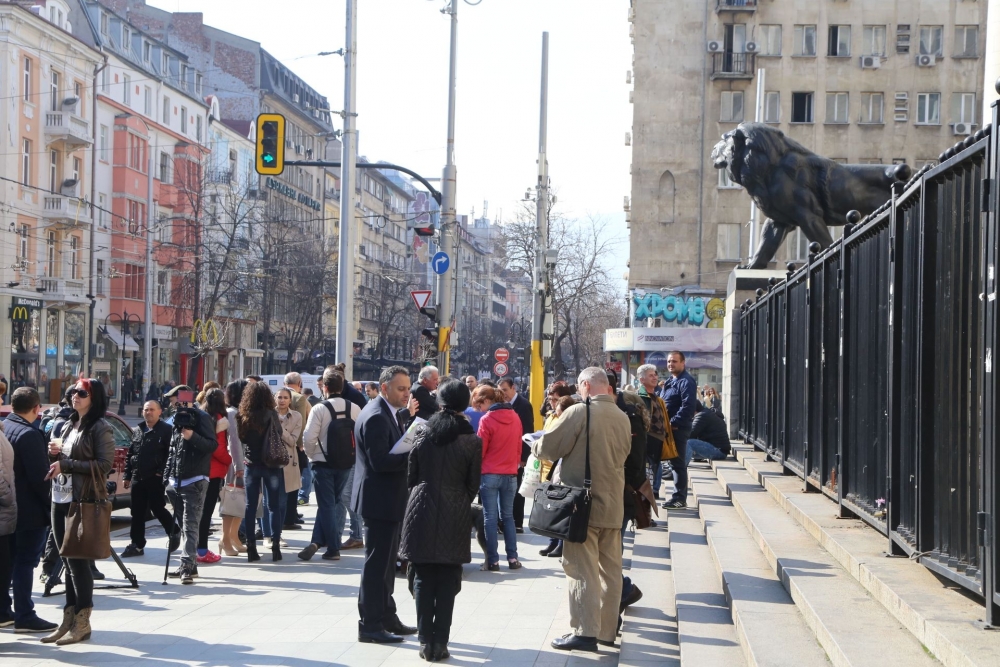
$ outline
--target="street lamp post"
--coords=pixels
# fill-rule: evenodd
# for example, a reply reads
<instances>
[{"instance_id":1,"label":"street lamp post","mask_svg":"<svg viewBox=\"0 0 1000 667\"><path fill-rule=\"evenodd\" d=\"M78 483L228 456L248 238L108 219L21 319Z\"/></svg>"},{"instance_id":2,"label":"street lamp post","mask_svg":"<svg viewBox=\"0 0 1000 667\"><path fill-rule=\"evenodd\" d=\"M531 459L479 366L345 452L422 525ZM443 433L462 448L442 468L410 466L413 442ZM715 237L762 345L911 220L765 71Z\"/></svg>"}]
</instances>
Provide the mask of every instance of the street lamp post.
<instances>
[{"instance_id":1,"label":"street lamp post","mask_svg":"<svg viewBox=\"0 0 1000 667\"><path fill-rule=\"evenodd\" d=\"M130 333L130 325L134 318L135 325L139 325L142 321L138 314L131 314L126 310L121 314L113 313L108 315L105 319L105 331L107 328L109 319L117 317L119 321L119 325L121 329L121 358L119 372L119 393L120 395L119 406L117 414L123 417L126 413L125 404L125 362L126 340Z\"/></svg>"}]
</instances>

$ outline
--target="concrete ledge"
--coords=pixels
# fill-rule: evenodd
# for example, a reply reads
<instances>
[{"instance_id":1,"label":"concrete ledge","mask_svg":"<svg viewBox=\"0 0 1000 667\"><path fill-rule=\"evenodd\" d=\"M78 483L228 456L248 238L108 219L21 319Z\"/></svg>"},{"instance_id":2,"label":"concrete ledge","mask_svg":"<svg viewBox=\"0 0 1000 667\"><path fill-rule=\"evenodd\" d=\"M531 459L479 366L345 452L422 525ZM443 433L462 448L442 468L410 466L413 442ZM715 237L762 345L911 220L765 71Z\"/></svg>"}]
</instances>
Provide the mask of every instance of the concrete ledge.
<instances>
[{"instance_id":1,"label":"concrete ledge","mask_svg":"<svg viewBox=\"0 0 1000 667\"><path fill-rule=\"evenodd\" d=\"M689 498L697 498L698 511L710 552L723 586L737 637L747 664L753 667L816 667L831 664L786 591L749 535L735 509L710 471L693 468L691 478L694 493ZM671 527L684 515L695 517L691 510L671 510Z\"/></svg>"},{"instance_id":2,"label":"concrete ledge","mask_svg":"<svg viewBox=\"0 0 1000 667\"><path fill-rule=\"evenodd\" d=\"M661 519L658 523L660 527L637 531L632 544L629 576L643 593L643 598L625 611L622 628L621 643L618 664L622 667L651 667L655 665L666 667L680 667L680 651L678 641L675 595L671 573L671 555L666 522Z\"/></svg>"},{"instance_id":3,"label":"concrete ledge","mask_svg":"<svg viewBox=\"0 0 1000 667\"><path fill-rule=\"evenodd\" d=\"M879 603L943 664L949 667L1000 666L1000 634L983 630L977 625L983 617L984 607L916 562L905 558L886 558L889 540L859 520L837 518L836 506L822 494L803 493L801 479L782 475L780 464L765 461L763 453L738 445L734 450L745 469L781 508L806 531Z\"/></svg>"}]
</instances>

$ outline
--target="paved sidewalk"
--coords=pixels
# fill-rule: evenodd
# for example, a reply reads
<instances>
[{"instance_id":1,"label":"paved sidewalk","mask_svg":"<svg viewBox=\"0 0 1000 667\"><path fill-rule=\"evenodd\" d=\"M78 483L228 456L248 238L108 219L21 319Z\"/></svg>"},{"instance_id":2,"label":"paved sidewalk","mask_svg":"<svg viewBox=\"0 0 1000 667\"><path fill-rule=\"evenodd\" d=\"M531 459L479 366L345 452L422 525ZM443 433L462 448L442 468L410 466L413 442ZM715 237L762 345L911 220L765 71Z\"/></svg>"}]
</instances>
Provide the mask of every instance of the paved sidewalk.
<instances>
[{"instance_id":1,"label":"paved sidewalk","mask_svg":"<svg viewBox=\"0 0 1000 667\"><path fill-rule=\"evenodd\" d=\"M96 591L92 641L64 648L41 644L35 635L16 635L8 629L0 630L0 666L9 667L62 664L113 667L129 665L286 665L295 667L405 665L425 664L418 656L415 635L401 645L385 646L357 643L357 594L363 550L344 551L340 562L300 561L295 555L308 539L316 506L306 506L306 530L287 532L283 562L271 563L269 552L262 551L263 561L249 565L243 557L224 557L220 564L199 567L201 577L188 587L174 581L162 586L166 539L161 528L148 528L149 541L144 557L123 561L139 577L140 589ZM481 553L473 540L474 563L465 566L463 588L457 599L448 664L467 665L488 663L513 666L618 665L618 650L601 647L600 654L556 652L548 641L569 631L565 580L558 560L537 555L547 540L527 533L519 536L519 554L525 567L518 571L480 572ZM42 586L35 583L36 607L41 617L58 622L63 596L40 598ZM403 622L416 625L415 608L403 578L396 581L396 599ZM98 564L108 578L103 583L123 583L123 578L112 560ZM113 546L119 553L128 543L126 527L113 533Z\"/></svg>"}]
</instances>

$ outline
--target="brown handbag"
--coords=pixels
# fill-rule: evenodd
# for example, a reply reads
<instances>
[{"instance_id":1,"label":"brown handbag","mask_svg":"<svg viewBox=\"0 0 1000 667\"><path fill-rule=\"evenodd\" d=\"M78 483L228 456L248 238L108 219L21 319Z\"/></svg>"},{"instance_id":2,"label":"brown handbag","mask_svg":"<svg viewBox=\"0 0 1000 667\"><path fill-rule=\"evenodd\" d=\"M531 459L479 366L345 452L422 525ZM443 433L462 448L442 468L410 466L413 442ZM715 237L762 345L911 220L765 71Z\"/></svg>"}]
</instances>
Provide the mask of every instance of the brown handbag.
<instances>
[{"instance_id":1,"label":"brown handbag","mask_svg":"<svg viewBox=\"0 0 1000 667\"><path fill-rule=\"evenodd\" d=\"M70 559L103 560L111 556L111 547L110 538L112 503L107 497L106 486L98 484L94 464L90 466L95 498L91 500L74 501L70 503L65 522L65 533L59 552L62 557ZM104 489L103 499L98 497Z\"/></svg>"},{"instance_id":2,"label":"brown handbag","mask_svg":"<svg viewBox=\"0 0 1000 667\"><path fill-rule=\"evenodd\" d=\"M628 487L634 495L635 513L635 527L638 529L644 529L652 526L652 516L654 512L658 517L658 511L650 482L647 478L638 489L633 489Z\"/></svg>"}]
</instances>

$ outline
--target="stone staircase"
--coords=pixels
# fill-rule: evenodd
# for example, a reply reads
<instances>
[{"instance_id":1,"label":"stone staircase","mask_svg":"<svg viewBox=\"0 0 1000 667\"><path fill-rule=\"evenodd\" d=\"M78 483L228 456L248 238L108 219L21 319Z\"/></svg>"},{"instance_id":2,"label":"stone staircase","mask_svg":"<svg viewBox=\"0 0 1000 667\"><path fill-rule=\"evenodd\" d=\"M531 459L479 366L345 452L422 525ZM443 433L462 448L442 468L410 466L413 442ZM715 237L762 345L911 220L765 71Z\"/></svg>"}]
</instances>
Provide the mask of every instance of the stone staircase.
<instances>
[{"instance_id":1,"label":"stone staircase","mask_svg":"<svg viewBox=\"0 0 1000 667\"><path fill-rule=\"evenodd\" d=\"M638 667L653 665L778 667L789 666L883 667L944 665L948 667L1000 667L1000 632L984 629L982 604L912 560L885 556L888 540L859 520L837 518L837 507L821 494L803 493L801 480L783 475L779 464L767 461L762 453L737 444L737 459L691 465L689 509L670 511L668 531L662 516L657 528L637 532L633 546L631 576L644 592L643 600L626 612L619 665Z\"/></svg>"}]
</instances>

